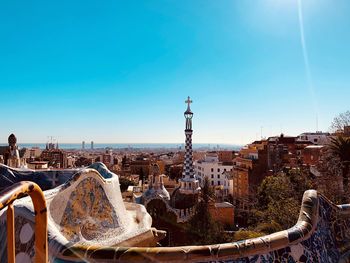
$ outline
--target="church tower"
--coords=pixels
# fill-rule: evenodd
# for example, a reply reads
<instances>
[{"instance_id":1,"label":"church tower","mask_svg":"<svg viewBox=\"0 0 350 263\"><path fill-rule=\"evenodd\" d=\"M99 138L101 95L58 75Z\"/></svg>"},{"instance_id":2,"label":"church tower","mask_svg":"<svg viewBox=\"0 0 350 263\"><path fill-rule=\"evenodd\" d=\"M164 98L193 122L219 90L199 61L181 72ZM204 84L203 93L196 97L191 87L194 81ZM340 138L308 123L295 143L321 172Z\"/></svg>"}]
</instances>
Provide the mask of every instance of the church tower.
<instances>
[{"instance_id":1,"label":"church tower","mask_svg":"<svg viewBox=\"0 0 350 263\"><path fill-rule=\"evenodd\" d=\"M182 178L179 180L181 185L179 189L181 193L186 194L196 194L200 191L199 183L195 176L193 165L192 142L192 134L193 132L192 127L192 123L193 113L191 110L190 105L192 101L189 96L185 103L187 103L187 110L183 113L186 120L185 125L185 134L186 138L185 143L185 153L183 171Z\"/></svg>"}]
</instances>

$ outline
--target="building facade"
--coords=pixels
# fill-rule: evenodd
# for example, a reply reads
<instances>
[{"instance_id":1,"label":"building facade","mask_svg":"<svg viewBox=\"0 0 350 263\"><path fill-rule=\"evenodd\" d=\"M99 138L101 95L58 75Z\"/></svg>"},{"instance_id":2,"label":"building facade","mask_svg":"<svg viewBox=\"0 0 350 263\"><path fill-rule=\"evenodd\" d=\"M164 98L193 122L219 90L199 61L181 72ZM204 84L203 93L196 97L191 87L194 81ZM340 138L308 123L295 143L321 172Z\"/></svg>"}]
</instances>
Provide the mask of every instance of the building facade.
<instances>
[{"instance_id":1,"label":"building facade","mask_svg":"<svg viewBox=\"0 0 350 263\"><path fill-rule=\"evenodd\" d=\"M298 140L307 141L311 142L312 144L319 145L324 145L329 143L331 134L327 132L315 131L317 132L309 132L303 133L298 136Z\"/></svg>"},{"instance_id":2,"label":"building facade","mask_svg":"<svg viewBox=\"0 0 350 263\"><path fill-rule=\"evenodd\" d=\"M54 145L56 144L49 143L48 145L47 143L46 149L42 152L40 157L41 161L47 161L49 167L59 168L60 169L64 169L68 167L67 154L66 152L60 149L59 150L58 144Z\"/></svg>"},{"instance_id":3,"label":"building facade","mask_svg":"<svg viewBox=\"0 0 350 263\"><path fill-rule=\"evenodd\" d=\"M203 160L199 160L195 162L195 170L196 174L200 181L201 185L203 185L205 177L208 178L210 186L215 187L222 187L226 191L228 191L228 180L225 172L233 170L233 162L220 162L218 154L215 152L207 153Z\"/></svg>"}]
</instances>

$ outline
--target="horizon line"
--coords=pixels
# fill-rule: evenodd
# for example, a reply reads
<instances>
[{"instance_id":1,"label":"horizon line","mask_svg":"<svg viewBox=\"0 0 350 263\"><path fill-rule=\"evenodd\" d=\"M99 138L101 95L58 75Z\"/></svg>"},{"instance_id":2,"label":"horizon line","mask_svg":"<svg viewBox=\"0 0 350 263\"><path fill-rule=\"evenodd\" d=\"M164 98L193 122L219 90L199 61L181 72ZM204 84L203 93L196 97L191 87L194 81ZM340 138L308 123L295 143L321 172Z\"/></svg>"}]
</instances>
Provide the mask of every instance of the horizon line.
<instances>
[{"instance_id":1,"label":"horizon line","mask_svg":"<svg viewBox=\"0 0 350 263\"><path fill-rule=\"evenodd\" d=\"M122 142L97 142L93 141L94 144L185 144L185 142L126 142L128 143ZM192 144L214 144L236 145L241 145L243 144L237 143L230 143L220 142L222 143L214 142L197 142ZM45 144L49 142L47 142L17 142L17 144ZM59 145L60 144L77 144L81 145L83 143L81 142L58 142ZM89 144L92 142L90 141L85 141L85 144ZM8 144L8 142L0 142L0 144ZM56 144L57 142L53 142L53 144Z\"/></svg>"}]
</instances>

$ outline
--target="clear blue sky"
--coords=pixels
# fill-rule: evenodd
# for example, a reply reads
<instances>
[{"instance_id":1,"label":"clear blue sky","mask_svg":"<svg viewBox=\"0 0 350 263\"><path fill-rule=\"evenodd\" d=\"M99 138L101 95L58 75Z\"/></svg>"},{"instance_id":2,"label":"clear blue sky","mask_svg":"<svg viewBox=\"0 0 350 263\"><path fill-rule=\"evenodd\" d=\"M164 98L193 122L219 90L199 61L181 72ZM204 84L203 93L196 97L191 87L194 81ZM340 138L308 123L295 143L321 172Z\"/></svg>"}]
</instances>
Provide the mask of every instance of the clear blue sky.
<instances>
[{"instance_id":1,"label":"clear blue sky","mask_svg":"<svg viewBox=\"0 0 350 263\"><path fill-rule=\"evenodd\" d=\"M83 141L136 143L141 142L183 142L185 99L189 94L194 102L192 106L194 113L193 125L194 129L193 141L199 143L247 143L259 137L261 125L265 136L276 135L282 131L289 135L297 135L303 131L316 131L316 114L320 130L328 130L332 118L339 113L349 109L350 89L350 2L346 0L304 0L302 7L305 39L314 91L310 91L303 56L300 33L297 0L197 1L180 0L166 1L118 1L114 0L94 1L0 1L0 93L1 105L0 142L5 142L9 134L14 132L21 142L45 142L48 136L54 136L61 142L79 142Z\"/></svg>"}]
</instances>

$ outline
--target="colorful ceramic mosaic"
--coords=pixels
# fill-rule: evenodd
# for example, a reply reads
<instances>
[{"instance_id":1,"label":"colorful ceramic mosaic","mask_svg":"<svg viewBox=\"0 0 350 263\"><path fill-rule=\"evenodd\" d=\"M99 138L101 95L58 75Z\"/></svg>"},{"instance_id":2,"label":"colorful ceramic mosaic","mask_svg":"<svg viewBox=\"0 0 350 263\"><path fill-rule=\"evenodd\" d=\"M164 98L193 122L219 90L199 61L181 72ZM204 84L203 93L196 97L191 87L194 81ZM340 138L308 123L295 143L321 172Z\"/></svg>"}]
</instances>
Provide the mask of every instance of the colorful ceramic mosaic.
<instances>
[{"instance_id":1,"label":"colorful ceramic mosaic","mask_svg":"<svg viewBox=\"0 0 350 263\"><path fill-rule=\"evenodd\" d=\"M73 256L66 257L61 253L69 246L97 247L138 246L153 246L166 234L151 227L152 221L144 206L137 204L123 202L121 194L118 175L111 173L102 163L92 165L97 169L85 168L77 172L64 184L56 188L44 192L47 207L41 211L47 212L48 226L48 242L50 263L59 258L67 262L76 257ZM17 262L29 262L33 260L35 255L33 245L35 241L34 236L35 214L32 201L28 196L17 200L14 204L15 210L15 256ZM0 239L3 244L7 244L7 209L0 210ZM7 262L7 246L0 246L0 262ZM2 200L6 200L11 190L7 193L2 195ZM27 184L23 182L18 185Z\"/></svg>"},{"instance_id":2,"label":"colorful ceramic mosaic","mask_svg":"<svg viewBox=\"0 0 350 263\"><path fill-rule=\"evenodd\" d=\"M102 187L96 179L90 177L81 182L70 195L69 200L64 212L63 217L60 223L63 235L69 240L74 241L80 240L79 236L80 234L87 240L92 240L104 235L108 230L118 228L118 223L117 216L113 208L109 203L109 201Z\"/></svg>"}]
</instances>

